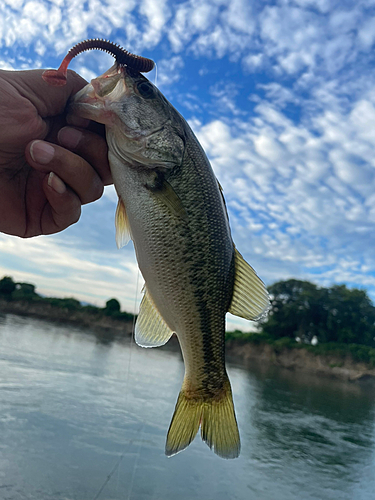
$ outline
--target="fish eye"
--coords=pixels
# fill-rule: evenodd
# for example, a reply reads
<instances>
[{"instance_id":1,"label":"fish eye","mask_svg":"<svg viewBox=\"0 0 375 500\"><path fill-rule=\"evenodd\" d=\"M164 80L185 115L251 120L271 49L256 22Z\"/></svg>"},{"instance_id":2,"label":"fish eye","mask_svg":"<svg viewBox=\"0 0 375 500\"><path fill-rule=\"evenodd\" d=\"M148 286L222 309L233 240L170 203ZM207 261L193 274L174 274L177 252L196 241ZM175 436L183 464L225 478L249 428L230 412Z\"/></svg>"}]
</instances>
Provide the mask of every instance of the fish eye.
<instances>
[{"instance_id":1,"label":"fish eye","mask_svg":"<svg viewBox=\"0 0 375 500\"><path fill-rule=\"evenodd\" d=\"M154 96L154 89L152 85L148 82L142 82L137 85L137 89L140 95L145 98L150 98Z\"/></svg>"}]
</instances>

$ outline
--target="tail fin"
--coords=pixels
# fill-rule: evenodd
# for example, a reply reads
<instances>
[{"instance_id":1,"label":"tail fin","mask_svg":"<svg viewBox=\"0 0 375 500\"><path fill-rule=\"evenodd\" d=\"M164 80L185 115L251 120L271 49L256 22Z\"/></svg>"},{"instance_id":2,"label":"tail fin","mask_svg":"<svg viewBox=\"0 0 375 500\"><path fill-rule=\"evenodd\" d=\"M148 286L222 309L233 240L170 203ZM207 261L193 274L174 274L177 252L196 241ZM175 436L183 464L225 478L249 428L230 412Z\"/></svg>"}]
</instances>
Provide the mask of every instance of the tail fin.
<instances>
[{"instance_id":1,"label":"tail fin","mask_svg":"<svg viewBox=\"0 0 375 500\"><path fill-rule=\"evenodd\" d=\"M189 398L183 388L179 395L174 413L167 436L166 448L165 452L167 456L171 456L185 449L194 439L201 425L201 437L214 452L221 457L228 459L238 457L240 452L240 438L234 408L231 389L229 379L227 379L220 397L212 399L194 398L189 390Z\"/></svg>"}]
</instances>

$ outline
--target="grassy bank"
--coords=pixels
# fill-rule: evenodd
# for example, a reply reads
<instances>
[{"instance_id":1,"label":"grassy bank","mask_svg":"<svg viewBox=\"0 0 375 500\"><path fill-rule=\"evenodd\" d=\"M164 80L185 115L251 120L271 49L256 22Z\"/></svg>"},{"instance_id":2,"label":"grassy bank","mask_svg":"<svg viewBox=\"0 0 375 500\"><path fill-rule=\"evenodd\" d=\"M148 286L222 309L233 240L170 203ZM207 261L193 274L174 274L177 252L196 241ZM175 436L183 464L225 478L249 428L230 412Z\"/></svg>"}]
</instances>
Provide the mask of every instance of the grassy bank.
<instances>
[{"instance_id":1,"label":"grassy bank","mask_svg":"<svg viewBox=\"0 0 375 500\"><path fill-rule=\"evenodd\" d=\"M321 343L315 346L310 344L300 343L289 337L283 337L278 339L274 339L264 334L256 333L245 333L238 330L226 332L226 340L228 344L235 343L239 345L251 344L256 346L265 345L271 346L275 353L278 354L287 349L292 350L298 349L307 351L315 356L322 356L335 357L343 363L349 356L354 363L365 363L369 369L375 368L375 348L360 344L350 343L349 344L333 342Z\"/></svg>"},{"instance_id":2,"label":"grassy bank","mask_svg":"<svg viewBox=\"0 0 375 500\"><path fill-rule=\"evenodd\" d=\"M96 334L99 332L107 332L109 338L127 337L131 334L134 319L132 314L116 311L109 311L108 308L100 308L82 305L74 299L67 299L45 298L41 300L17 300L5 301L0 299L0 313L5 314L12 314L41 319L64 325L73 325L84 328Z\"/></svg>"}]
</instances>

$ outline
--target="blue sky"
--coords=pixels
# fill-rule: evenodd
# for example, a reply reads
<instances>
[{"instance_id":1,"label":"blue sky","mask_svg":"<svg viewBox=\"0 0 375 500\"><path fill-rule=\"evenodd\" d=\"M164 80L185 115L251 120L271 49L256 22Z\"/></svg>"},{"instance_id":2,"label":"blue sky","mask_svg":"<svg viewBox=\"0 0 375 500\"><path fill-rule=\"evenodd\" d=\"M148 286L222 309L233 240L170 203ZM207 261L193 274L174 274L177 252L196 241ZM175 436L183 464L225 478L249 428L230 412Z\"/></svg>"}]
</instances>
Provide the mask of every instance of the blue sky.
<instances>
[{"instance_id":1,"label":"blue sky","mask_svg":"<svg viewBox=\"0 0 375 500\"><path fill-rule=\"evenodd\" d=\"M225 193L235 244L267 284L292 277L309 280L324 286L340 283L366 288L375 300L375 79L374 51L375 33L375 1L283 0L276 1L200 0L174 2L163 0L88 0L61 0L41 1L6 0L0 16L0 64L3 69L57 68L65 54L73 44L90 37L107 38L138 54L153 58L157 63L157 85L189 122L207 153ZM125 309L133 311L142 285L131 244L119 251L115 246L114 230L115 193L111 186L98 202L84 207L79 223L58 235L24 240L0 234L0 275L11 274L15 279L36 283L41 294L75 297L101 306L108 298L117 297ZM88 52L77 57L70 66L88 80L102 73L112 65L112 58L100 52ZM248 327L247 323L230 321L229 326ZM154 71L149 77L155 82Z\"/></svg>"}]
</instances>

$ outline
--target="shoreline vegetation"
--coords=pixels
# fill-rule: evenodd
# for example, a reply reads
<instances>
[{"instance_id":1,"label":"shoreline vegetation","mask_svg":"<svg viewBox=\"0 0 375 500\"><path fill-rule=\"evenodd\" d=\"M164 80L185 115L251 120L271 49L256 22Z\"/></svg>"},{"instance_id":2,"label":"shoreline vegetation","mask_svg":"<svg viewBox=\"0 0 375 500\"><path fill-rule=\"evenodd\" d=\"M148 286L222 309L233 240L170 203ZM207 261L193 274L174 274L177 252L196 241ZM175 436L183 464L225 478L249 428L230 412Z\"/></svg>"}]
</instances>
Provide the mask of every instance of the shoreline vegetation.
<instances>
[{"instance_id":1,"label":"shoreline vegetation","mask_svg":"<svg viewBox=\"0 0 375 500\"><path fill-rule=\"evenodd\" d=\"M301 315L301 305L293 304L291 318L295 325L288 324L288 315L281 304L290 305L290 298L286 293L286 288L304 290L308 284L309 292L322 290L310 283L290 280L286 282L280 282L270 287L271 299L270 319L258 325L258 332L245 333L238 330L226 332L226 349L228 360L246 365L256 363L264 365L274 365L298 372L306 372L349 381L357 381L375 384L375 309L363 290L357 290L370 308L366 311L367 315L369 332L367 345L352 338L348 308L355 315L359 311L345 303L343 309L346 315L345 326L349 339L341 338L341 342L330 340L321 342L322 335L316 336L319 325L317 310L314 311L314 321L309 323L306 313ZM0 314L12 314L36 318L66 325L70 324L93 332L101 342L110 342L116 339L130 338L133 329L134 315L127 312L121 312L120 303L115 299L108 300L103 308L90 305L84 305L74 298L59 298L43 297L36 292L34 285L27 283L15 283L11 277L7 276L0 280ZM275 287L282 283L281 294L275 293ZM177 342L172 340L171 345L166 348L177 349ZM341 292L354 292L341 285ZM361 324L362 338L366 326ZM277 330L278 336L272 335L273 328ZM339 314L337 308L333 313L336 318ZM279 318L281 310L284 324ZM303 302L306 308L307 303L305 296ZM307 310L311 309L311 299ZM314 338L319 340L311 343ZM342 322L339 318L338 325Z\"/></svg>"}]
</instances>

